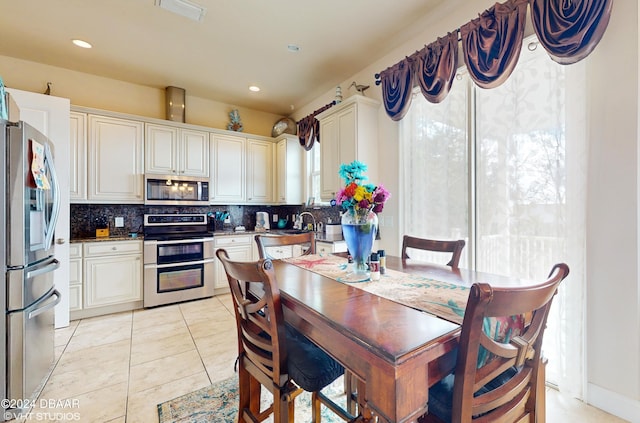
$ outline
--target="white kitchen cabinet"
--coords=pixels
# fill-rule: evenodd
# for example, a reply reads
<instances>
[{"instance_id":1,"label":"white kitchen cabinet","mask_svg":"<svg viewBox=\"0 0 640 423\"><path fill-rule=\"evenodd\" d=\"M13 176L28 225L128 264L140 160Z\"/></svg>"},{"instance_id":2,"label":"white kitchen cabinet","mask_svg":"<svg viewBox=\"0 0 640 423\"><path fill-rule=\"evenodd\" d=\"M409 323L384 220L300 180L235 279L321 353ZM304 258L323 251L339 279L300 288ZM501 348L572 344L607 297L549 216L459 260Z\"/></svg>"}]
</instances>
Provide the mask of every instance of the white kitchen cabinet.
<instances>
[{"instance_id":1,"label":"white kitchen cabinet","mask_svg":"<svg viewBox=\"0 0 640 423\"><path fill-rule=\"evenodd\" d=\"M280 259L289 258L293 257L293 245L284 245L282 246L266 247L265 249L268 256L273 259Z\"/></svg>"},{"instance_id":2,"label":"white kitchen cabinet","mask_svg":"<svg viewBox=\"0 0 640 423\"><path fill-rule=\"evenodd\" d=\"M70 195L69 193L70 202L80 202L87 201L87 113L73 112L70 112L70 160L69 181Z\"/></svg>"},{"instance_id":3,"label":"white kitchen cabinet","mask_svg":"<svg viewBox=\"0 0 640 423\"><path fill-rule=\"evenodd\" d=\"M263 204L273 202L273 180L274 176L273 169L274 146L273 142L247 138L247 167L246 184L247 182L246 202Z\"/></svg>"},{"instance_id":4,"label":"white kitchen cabinet","mask_svg":"<svg viewBox=\"0 0 640 423\"><path fill-rule=\"evenodd\" d=\"M122 304L133 302L142 301L142 241L138 240L130 241L109 241L84 243L83 251L84 259L84 309Z\"/></svg>"},{"instance_id":5,"label":"white kitchen cabinet","mask_svg":"<svg viewBox=\"0 0 640 423\"><path fill-rule=\"evenodd\" d=\"M214 239L214 243L216 251L222 248L228 253L230 259L236 261L254 261L252 243L254 239L252 235L232 235L230 236L216 236ZM229 290L228 280L223 266L219 259L215 259L215 285L216 293L221 293Z\"/></svg>"},{"instance_id":6,"label":"white kitchen cabinet","mask_svg":"<svg viewBox=\"0 0 640 423\"><path fill-rule=\"evenodd\" d=\"M97 203L144 203L143 179L144 167L143 122L132 120L88 114L88 200Z\"/></svg>"},{"instance_id":7,"label":"white kitchen cabinet","mask_svg":"<svg viewBox=\"0 0 640 423\"><path fill-rule=\"evenodd\" d=\"M335 241L331 242L321 241L316 241L316 253L321 255L325 255L330 254L336 252L346 252L347 250L346 241Z\"/></svg>"},{"instance_id":8,"label":"white kitchen cabinet","mask_svg":"<svg viewBox=\"0 0 640 423\"><path fill-rule=\"evenodd\" d=\"M303 164L304 150L300 145L297 136L284 135L277 139L276 150L276 195L275 202L281 204L301 204L304 202L303 197L303 185L305 178L303 174Z\"/></svg>"},{"instance_id":9,"label":"white kitchen cabinet","mask_svg":"<svg viewBox=\"0 0 640 423\"><path fill-rule=\"evenodd\" d=\"M377 181L378 151L378 126L377 119L380 102L359 95L355 95L315 116L320 122L321 157L320 174L321 200L329 200L334 198L336 193L344 183L338 173L341 164L359 160L368 166L367 175L370 181Z\"/></svg>"},{"instance_id":10,"label":"white kitchen cabinet","mask_svg":"<svg viewBox=\"0 0 640 423\"><path fill-rule=\"evenodd\" d=\"M70 311L82 310L83 306L83 274L82 243L72 243L69 246L69 308Z\"/></svg>"},{"instance_id":11,"label":"white kitchen cabinet","mask_svg":"<svg viewBox=\"0 0 640 423\"><path fill-rule=\"evenodd\" d=\"M176 127L168 125L153 124L147 123L145 127L145 173L150 174L204 177L209 177L209 132Z\"/></svg>"},{"instance_id":12,"label":"white kitchen cabinet","mask_svg":"<svg viewBox=\"0 0 640 423\"><path fill-rule=\"evenodd\" d=\"M245 169L245 159L246 137L217 134L212 134L210 151L211 157L210 161L211 165L210 180L210 199L212 203L234 204L245 201L246 186Z\"/></svg>"}]
</instances>

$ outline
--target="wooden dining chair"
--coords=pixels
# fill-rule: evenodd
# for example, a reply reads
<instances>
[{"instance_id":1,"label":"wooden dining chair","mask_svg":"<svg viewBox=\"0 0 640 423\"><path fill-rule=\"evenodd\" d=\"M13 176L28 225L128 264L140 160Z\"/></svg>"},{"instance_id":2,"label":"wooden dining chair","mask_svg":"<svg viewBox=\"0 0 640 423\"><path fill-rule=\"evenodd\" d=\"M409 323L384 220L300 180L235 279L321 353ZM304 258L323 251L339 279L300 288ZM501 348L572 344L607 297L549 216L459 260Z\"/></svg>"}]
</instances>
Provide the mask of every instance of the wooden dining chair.
<instances>
[{"instance_id":1,"label":"wooden dining chair","mask_svg":"<svg viewBox=\"0 0 640 423\"><path fill-rule=\"evenodd\" d=\"M452 253L452 256L447 265L457 269L462 252L465 245L465 240L436 240L420 238L405 235L403 236L402 253L402 258L406 259L410 258L406 250L410 248L437 252Z\"/></svg>"},{"instance_id":2,"label":"wooden dining chair","mask_svg":"<svg viewBox=\"0 0 640 423\"><path fill-rule=\"evenodd\" d=\"M537 285L513 288L501 288L482 283L472 284L463 320L454 373L446 377L429 389L428 413L419 419L419 423L504 423L539 422L538 410L544 410L544 396L540 397L540 386L544 390L544 381L538 380L543 359L541 349L546 322L553 298L560 283L569 273L569 267L563 263L554 266L547 280Z\"/></svg>"},{"instance_id":3,"label":"wooden dining chair","mask_svg":"<svg viewBox=\"0 0 640 423\"><path fill-rule=\"evenodd\" d=\"M272 258L268 253L268 248L273 247L292 245L309 245L309 248L301 255L315 254L315 235L312 231L300 234L280 235L276 236L264 235L259 234L255 236L255 240L258 246L258 251L261 258ZM345 393L347 393L346 411L351 415L356 415L357 412L363 408L362 406L358 409L359 404L357 403L358 391L362 394L364 391L364 386L363 381L358 380L350 371L345 370L344 379Z\"/></svg>"},{"instance_id":4,"label":"wooden dining chair","mask_svg":"<svg viewBox=\"0 0 640 423\"><path fill-rule=\"evenodd\" d=\"M263 235L259 234L255 236L255 240L258 246L258 250L260 258L273 258L269 253L269 248L298 245L308 246L307 250L301 255L315 254L316 251L315 236L314 232L305 232L305 233L281 235Z\"/></svg>"},{"instance_id":5,"label":"wooden dining chair","mask_svg":"<svg viewBox=\"0 0 640 423\"><path fill-rule=\"evenodd\" d=\"M312 422L320 423L320 404L324 404L346 421L354 421L354 417L348 414L320 391L344 373L344 368L321 349L292 327L285 323L278 286L271 260L265 258L255 262L241 262L231 261L226 251L222 248L215 253L224 267L231 291L237 324L239 395L238 422L254 423L263 421L272 414L274 423L292 423L294 419L294 398L304 390L312 392ZM260 411L261 386L273 394L273 402L266 410ZM246 285L256 286L261 295L247 295Z\"/></svg>"}]
</instances>

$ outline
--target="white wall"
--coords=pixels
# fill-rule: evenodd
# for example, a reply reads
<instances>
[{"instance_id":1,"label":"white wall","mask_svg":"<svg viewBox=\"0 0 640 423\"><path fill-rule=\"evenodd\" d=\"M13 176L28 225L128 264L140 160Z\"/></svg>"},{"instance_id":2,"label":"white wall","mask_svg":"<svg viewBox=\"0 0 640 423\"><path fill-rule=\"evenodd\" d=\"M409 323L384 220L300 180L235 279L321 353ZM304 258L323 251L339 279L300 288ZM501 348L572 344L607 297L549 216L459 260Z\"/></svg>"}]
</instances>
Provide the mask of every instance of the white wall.
<instances>
[{"instance_id":1,"label":"white wall","mask_svg":"<svg viewBox=\"0 0 640 423\"><path fill-rule=\"evenodd\" d=\"M52 82L52 95L70 99L72 105L82 106L160 119L165 119L165 87L154 87L138 85L88 74L0 55L0 73L7 87L39 93L45 92L47 82ZM186 91L186 104L185 119L187 123L221 129L225 129L229 120L229 113L234 107L239 110L245 133L266 136L271 136L272 125L282 116L252 110L192 96Z\"/></svg>"},{"instance_id":2,"label":"white wall","mask_svg":"<svg viewBox=\"0 0 640 423\"><path fill-rule=\"evenodd\" d=\"M585 399L594 405L634 423L640 422L640 284L638 271L639 249L638 224L639 164L638 97L639 39L638 24L640 14L637 2L616 0L608 29L597 49L586 60L590 125L587 129L590 152L588 176L587 257L587 291L586 372L587 382ZM345 98L354 93L345 89L352 81L371 86L365 95L380 99L381 89L374 85L374 74L392 65L441 36L467 22L492 5L494 1L449 1L438 11L420 22L425 29L416 37L348 79L341 84ZM380 181L394 194L398 192L398 125L390 120L381 106L379 117L379 144L382 151L378 165ZM398 254L400 236L398 232L399 198L393 195L382 214L392 217L394 225L383 230L382 246L392 254ZM332 90L295 113L294 118L299 119L332 100L334 95Z\"/></svg>"}]
</instances>

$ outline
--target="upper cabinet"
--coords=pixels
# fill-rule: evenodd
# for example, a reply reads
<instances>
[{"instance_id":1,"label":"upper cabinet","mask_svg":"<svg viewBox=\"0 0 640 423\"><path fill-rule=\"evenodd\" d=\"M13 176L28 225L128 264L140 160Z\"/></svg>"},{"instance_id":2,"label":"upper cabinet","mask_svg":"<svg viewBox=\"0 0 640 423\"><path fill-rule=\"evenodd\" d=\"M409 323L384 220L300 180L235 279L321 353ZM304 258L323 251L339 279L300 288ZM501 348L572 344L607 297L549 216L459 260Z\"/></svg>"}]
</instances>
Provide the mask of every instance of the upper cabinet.
<instances>
[{"instance_id":1,"label":"upper cabinet","mask_svg":"<svg viewBox=\"0 0 640 423\"><path fill-rule=\"evenodd\" d=\"M186 176L209 177L209 132L180 128L173 126L147 123L145 127L145 173L150 174Z\"/></svg>"},{"instance_id":2,"label":"upper cabinet","mask_svg":"<svg viewBox=\"0 0 640 423\"><path fill-rule=\"evenodd\" d=\"M334 198L336 193L344 183L338 173L341 164L359 160L368 166L367 176L372 180L377 180L378 146L378 126L377 119L380 102L358 95L354 95L343 102L315 116L320 121L321 157L320 174L321 196L323 200L329 200Z\"/></svg>"},{"instance_id":3,"label":"upper cabinet","mask_svg":"<svg viewBox=\"0 0 640 423\"><path fill-rule=\"evenodd\" d=\"M88 201L98 203L116 202L121 203L143 203L144 199L143 178L144 168L143 148L143 122L132 120L88 114L88 160L87 164L88 174Z\"/></svg>"},{"instance_id":4,"label":"upper cabinet","mask_svg":"<svg viewBox=\"0 0 640 423\"><path fill-rule=\"evenodd\" d=\"M246 201L249 203L256 203L263 204L273 202L273 166L274 162L273 158L274 146L273 142L247 138L247 194Z\"/></svg>"},{"instance_id":5,"label":"upper cabinet","mask_svg":"<svg viewBox=\"0 0 640 423\"><path fill-rule=\"evenodd\" d=\"M209 179L209 199L211 204L303 204L304 152L295 136L284 134L277 139L170 122L166 124L156 119L132 116L78 106L74 106L70 118L71 135L70 193L72 203L93 203L144 204L144 174L168 176L174 175Z\"/></svg>"},{"instance_id":6,"label":"upper cabinet","mask_svg":"<svg viewBox=\"0 0 640 423\"><path fill-rule=\"evenodd\" d=\"M245 158L246 138L239 136L216 134L212 134L211 139L211 158L210 185L209 189L210 193L210 199L212 203L236 203L245 201L246 186L245 181Z\"/></svg>"},{"instance_id":7,"label":"upper cabinet","mask_svg":"<svg viewBox=\"0 0 640 423\"><path fill-rule=\"evenodd\" d=\"M87 200L87 160L86 156L87 148L87 117L86 113L70 112L70 170L69 174L70 198L71 202Z\"/></svg>"},{"instance_id":8,"label":"upper cabinet","mask_svg":"<svg viewBox=\"0 0 640 423\"><path fill-rule=\"evenodd\" d=\"M278 138L276 146L276 158L275 162L276 176L276 195L275 202L279 204L303 204L303 189L304 181L303 168L304 150L300 145L297 137L292 135L284 135Z\"/></svg>"}]
</instances>

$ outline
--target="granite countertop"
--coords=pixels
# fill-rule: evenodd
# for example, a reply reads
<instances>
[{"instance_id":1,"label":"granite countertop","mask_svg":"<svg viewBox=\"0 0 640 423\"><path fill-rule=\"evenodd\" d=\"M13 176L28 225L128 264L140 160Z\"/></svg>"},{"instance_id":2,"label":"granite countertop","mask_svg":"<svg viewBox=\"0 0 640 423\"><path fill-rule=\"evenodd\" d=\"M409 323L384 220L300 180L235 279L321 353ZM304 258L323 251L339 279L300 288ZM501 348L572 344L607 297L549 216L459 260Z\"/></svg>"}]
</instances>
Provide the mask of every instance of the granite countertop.
<instances>
[{"instance_id":1,"label":"granite countertop","mask_svg":"<svg viewBox=\"0 0 640 423\"><path fill-rule=\"evenodd\" d=\"M144 240L144 236L140 234L135 237L132 237L128 235L113 236L105 237L95 237L73 238L70 241L70 243L93 242L117 241L138 240Z\"/></svg>"},{"instance_id":2,"label":"granite countertop","mask_svg":"<svg viewBox=\"0 0 640 423\"><path fill-rule=\"evenodd\" d=\"M281 235L301 233L301 231L292 229L273 229L266 231L261 231L249 230L236 232L232 230L228 231L214 231L214 237L219 236L230 236L245 235L266 234ZM340 242L344 240L341 234L338 235L328 236L323 232L316 232L315 235L317 241L330 242Z\"/></svg>"},{"instance_id":3,"label":"granite countertop","mask_svg":"<svg viewBox=\"0 0 640 423\"><path fill-rule=\"evenodd\" d=\"M263 234L268 234L279 235L300 233L300 230L277 229L273 229L275 230L263 231L248 230L244 231L222 230L214 232L214 237L219 236L233 236ZM135 238L128 235L115 235L107 237L90 237L72 238L69 243L95 242L116 241L139 240L144 240L144 236L142 234L138 234ZM316 232L315 235L317 241L330 242L339 242L344 241L342 235L327 236L325 232Z\"/></svg>"}]
</instances>

